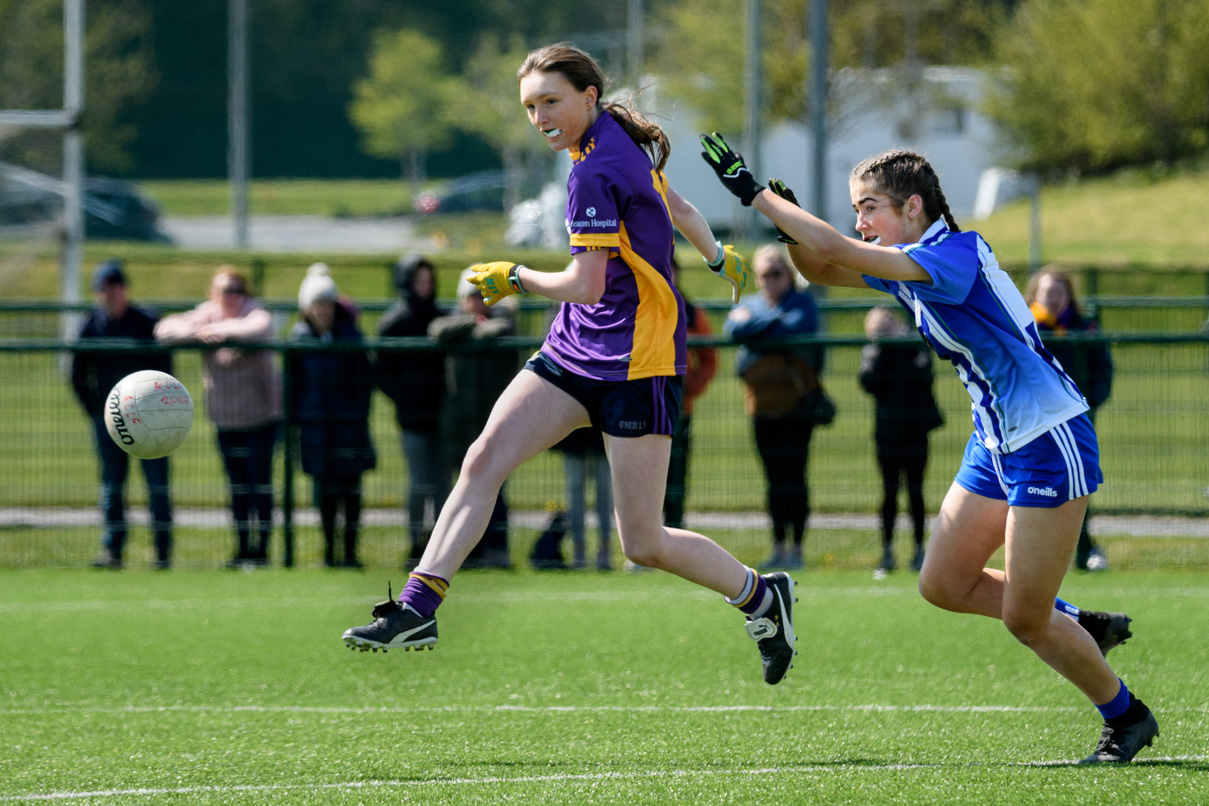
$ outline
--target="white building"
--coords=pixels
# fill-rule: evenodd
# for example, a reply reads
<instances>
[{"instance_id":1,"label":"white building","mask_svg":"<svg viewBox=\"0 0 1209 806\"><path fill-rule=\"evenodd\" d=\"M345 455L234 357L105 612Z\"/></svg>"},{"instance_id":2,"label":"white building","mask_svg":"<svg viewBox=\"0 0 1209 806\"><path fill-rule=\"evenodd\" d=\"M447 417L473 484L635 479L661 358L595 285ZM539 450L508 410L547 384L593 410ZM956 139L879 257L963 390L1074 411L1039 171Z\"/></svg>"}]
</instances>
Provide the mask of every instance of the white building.
<instances>
[{"instance_id":1,"label":"white building","mask_svg":"<svg viewBox=\"0 0 1209 806\"><path fill-rule=\"evenodd\" d=\"M904 69L841 70L832 81L831 94L838 102L830 113L829 128L826 220L848 235L854 222L848 191L848 176L852 167L862 160L888 148L908 148L924 154L938 172L948 202L959 223L971 219L982 173L998 164L995 125L979 110L987 75L984 71L961 67L923 67L913 87ZM666 168L670 184L691 201L715 227L731 227L741 206L721 186L711 170L700 157L699 128L689 115L676 115L671 119L658 119L672 143L672 155ZM722 132L733 146L740 149L760 182L773 175L787 183L802 204L810 206L812 198L812 134L803 122L776 123L764 131L760 153L742 148L741 121L735 121L735 129Z\"/></svg>"}]
</instances>

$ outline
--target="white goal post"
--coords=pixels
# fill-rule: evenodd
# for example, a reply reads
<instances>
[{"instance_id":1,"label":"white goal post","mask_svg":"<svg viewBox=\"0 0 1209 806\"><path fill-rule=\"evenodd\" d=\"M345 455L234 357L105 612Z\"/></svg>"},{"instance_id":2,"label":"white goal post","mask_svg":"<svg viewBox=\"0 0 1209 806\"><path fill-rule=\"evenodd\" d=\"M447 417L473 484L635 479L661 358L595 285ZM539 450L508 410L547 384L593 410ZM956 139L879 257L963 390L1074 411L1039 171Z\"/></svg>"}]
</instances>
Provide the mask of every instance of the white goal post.
<instances>
[{"instance_id":1,"label":"white goal post","mask_svg":"<svg viewBox=\"0 0 1209 806\"><path fill-rule=\"evenodd\" d=\"M63 152L62 179L41 175L40 185L63 195L64 208L60 270L60 299L65 303L78 303L80 299L80 285L84 224L82 208L84 163L81 118L84 108L84 0L63 0L64 50L64 75L63 108L54 110L0 110L0 127L55 129L63 131ZM65 311L60 324L61 336L65 339L73 338L76 317L71 311Z\"/></svg>"}]
</instances>

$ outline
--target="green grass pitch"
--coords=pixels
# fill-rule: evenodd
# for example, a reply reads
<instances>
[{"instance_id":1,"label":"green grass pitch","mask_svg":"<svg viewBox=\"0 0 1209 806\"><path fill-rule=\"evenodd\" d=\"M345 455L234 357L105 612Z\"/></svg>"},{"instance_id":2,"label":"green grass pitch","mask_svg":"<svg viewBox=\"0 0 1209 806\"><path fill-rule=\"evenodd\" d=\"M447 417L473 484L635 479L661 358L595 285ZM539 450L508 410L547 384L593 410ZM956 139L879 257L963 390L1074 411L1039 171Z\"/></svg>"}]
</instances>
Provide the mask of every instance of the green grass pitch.
<instances>
[{"instance_id":1,"label":"green grass pitch","mask_svg":"<svg viewBox=\"0 0 1209 806\"><path fill-rule=\"evenodd\" d=\"M867 572L810 570L799 574L799 657L787 680L773 688L762 683L756 647L743 633L740 616L716 597L664 573L469 572L458 575L440 615L441 641L435 652L350 653L338 639L343 628L366 622L371 602L385 595L385 575L302 570L260 572L0 570L0 803L213 804L539 803L546 804L1069 804L1209 802L1209 578L1186 571L1110 573L1069 577L1062 596L1083 606L1127 610L1134 618L1135 638L1109 655L1116 669L1159 715L1163 735L1134 764L1118 768L1080 768L1069 763L1091 751L1100 730L1095 710L993 621L938 612L918 598L910 572L873 582Z\"/></svg>"}]
</instances>

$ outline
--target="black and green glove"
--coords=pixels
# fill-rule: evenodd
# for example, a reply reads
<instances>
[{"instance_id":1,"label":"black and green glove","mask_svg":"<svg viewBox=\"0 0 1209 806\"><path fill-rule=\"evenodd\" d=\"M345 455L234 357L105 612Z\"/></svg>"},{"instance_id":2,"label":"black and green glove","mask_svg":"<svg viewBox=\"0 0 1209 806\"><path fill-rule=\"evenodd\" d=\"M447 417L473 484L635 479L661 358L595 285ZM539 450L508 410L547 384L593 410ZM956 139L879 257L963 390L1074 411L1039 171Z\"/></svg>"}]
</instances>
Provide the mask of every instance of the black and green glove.
<instances>
[{"instance_id":1,"label":"black and green glove","mask_svg":"<svg viewBox=\"0 0 1209 806\"><path fill-rule=\"evenodd\" d=\"M755 181L742 156L730 148L719 133L714 132L713 136L701 135L700 140L703 148L702 157L714 170L725 187L740 200L744 206L750 206L754 198L764 187Z\"/></svg>"},{"instance_id":2,"label":"black and green glove","mask_svg":"<svg viewBox=\"0 0 1209 806\"><path fill-rule=\"evenodd\" d=\"M780 197L799 207L801 207L793 191L780 180L773 178L769 178L768 189ZM779 227L776 227L778 234L778 241L788 244L797 244L798 242L786 233Z\"/></svg>"}]
</instances>

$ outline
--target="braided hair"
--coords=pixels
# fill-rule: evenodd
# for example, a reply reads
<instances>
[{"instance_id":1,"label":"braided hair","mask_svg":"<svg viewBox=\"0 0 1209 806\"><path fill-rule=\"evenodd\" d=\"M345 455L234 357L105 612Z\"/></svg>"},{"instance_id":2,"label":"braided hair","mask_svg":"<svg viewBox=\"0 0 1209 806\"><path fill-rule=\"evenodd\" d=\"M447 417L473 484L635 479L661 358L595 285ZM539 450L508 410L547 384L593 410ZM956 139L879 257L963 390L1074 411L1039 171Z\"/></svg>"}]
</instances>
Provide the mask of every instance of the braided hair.
<instances>
[{"instance_id":1,"label":"braided hair","mask_svg":"<svg viewBox=\"0 0 1209 806\"><path fill-rule=\"evenodd\" d=\"M648 153L658 172L662 172L670 155L670 141L660 127L646 117L633 106L633 95L623 104L615 101L603 102L602 98L607 79L602 69L591 55L570 43L564 42L539 48L529 53L517 73L518 80L533 72L560 73L579 93L591 86L596 87L599 106L611 115L637 145Z\"/></svg>"},{"instance_id":2,"label":"braided hair","mask_svg":"<svg viewBox=\"0 0 1209 806\"><path fill-rule=\"evenodd\" d=\"M940 185L938 176L927 160L917 153L905 150L888 150L865 160L854 167L850 175L850 181L865 183L890 196L895 206L901 206L911 195L920 195L925 215L933 222L943 217L949 228L955 232L960 230L950 210Z\"/></svg>"}]
</instances>

